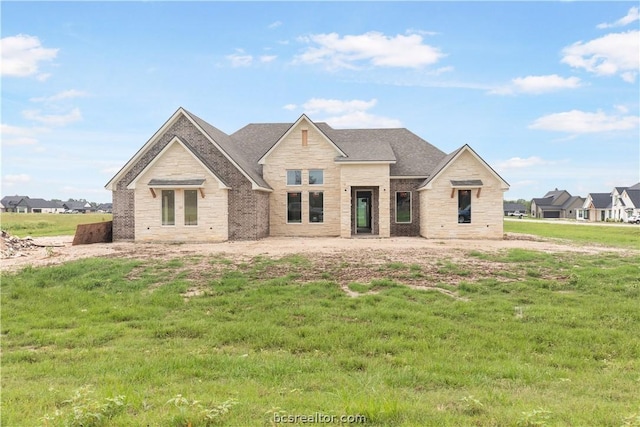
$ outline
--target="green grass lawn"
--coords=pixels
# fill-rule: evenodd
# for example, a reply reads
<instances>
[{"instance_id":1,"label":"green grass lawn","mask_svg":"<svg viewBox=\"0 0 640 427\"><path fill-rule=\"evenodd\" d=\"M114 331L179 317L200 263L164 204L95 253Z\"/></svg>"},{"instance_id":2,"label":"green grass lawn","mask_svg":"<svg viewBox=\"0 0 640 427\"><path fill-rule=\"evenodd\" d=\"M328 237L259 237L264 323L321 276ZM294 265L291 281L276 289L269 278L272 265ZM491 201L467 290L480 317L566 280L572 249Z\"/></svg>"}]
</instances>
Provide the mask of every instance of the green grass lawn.
<instances>
[{"instance_id":1,"label":"green grass lawn","mask_svg":"<svg viewBox=\"0 0 640 427\"><path fill-rule=\"evenodd\" d=\"M592 245L594 244L599 245L626 247L634 249L640 249L640 226L635 224L611 225L585 225L575 224L559 221L555 223L540 222L533 220L524 219L520 220L504 221L504 232L529 234L551 238L556 238L581 244Z\"/></svg>"},{"instance_id":2,"label":"green grass lawn","mask_svg":"<svg viewBox=\"0 0 640 427\"><path fill-rule=\"evenodd\" d=\"M595 256L580 254L550 254L518 249L496 254L475 251L429 265L389 261L376 270L376 280L350 284L352 290L368 293L352 299L339 288L338 281L348 269L366 268L366 260L357 265L339 259L323 260L293 256L280 259L258 257L246 263L220 256L193 256L169 261L106 259L87 259L45 268L29 268L2 277L2 425L201 426L205 425L270 426L277 417L304 415L364 417L366 422L341 425L400 426L637 426L640 422L640 309L640 273L637 258L605 253ZM454 292L457 298L438 292L411 289L404 284L414 280ZM458 284L445 283L448 277Z\"/></svg>"},{"instance_id":3,"label":"green grass lawn","mask_svg":"<svg viewBox=\"0 0 640 427\"><path fill-rule=\"evenodd\" d=\"M0 223L2 229L17 237L24 237L28 236L35 237L65 235L74 235L78 224L94 223L108 221L112 220L112 215L104 213L82 214L60 214L38 213L33 214L15 213L2 213L0 216Z\"/></svg>"}]
</instances>

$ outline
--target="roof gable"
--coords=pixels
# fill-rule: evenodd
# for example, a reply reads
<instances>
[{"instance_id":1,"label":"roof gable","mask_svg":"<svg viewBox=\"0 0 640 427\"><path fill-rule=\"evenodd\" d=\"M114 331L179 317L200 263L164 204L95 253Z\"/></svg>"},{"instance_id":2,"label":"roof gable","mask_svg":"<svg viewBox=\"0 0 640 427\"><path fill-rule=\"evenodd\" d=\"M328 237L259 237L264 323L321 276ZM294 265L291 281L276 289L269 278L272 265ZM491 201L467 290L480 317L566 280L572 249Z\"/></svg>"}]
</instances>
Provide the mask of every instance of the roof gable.
<instances>
[{"instance_id":1,"label":"roof gable","mask_svg":"<svg viewBox=\"0 0 640 427\"><path fill-rule=\"evenodd\" d=\"M175 145L179 145L195 159L202 167L206 171L218 182L220 188L229 188L229 187L222 178L218 175L210 164L189 144L176 135L155 157L154 157L150 163L143 168L127 187L129 189L135 189L138 182L144 174L148 171Z\"/></svg>"},{"instance_id":2,"label":"roof gable","mask_svg":"<svg viewBox=\"0 0 640 427\"><path fill-rule=\"evenodd\" d=\"M228 160L252 183L252 189L270 191L268 184L252 168L248 167L247 163L241 153L239 153L230 137L223 132L181 107L163 124L163 125L135 154L105 186L106 190L114 190L115 185L129 170L166 132L179 118L184 117L192 123L222 154Z\"/></svg>"},{"instance_id":3,"label":"roof gable","mask_svg":"<svg viewBox=\"0 0 640 427\"><path fill-rule=\"evenodd\" d=\"M276 150L279 145L289 136L298 125L305 123L309 126L316 130L323 138L326 142L334 148L338 156L347 157L347 154L343 152L341 148L336 145L333 140L326 135L319 127L304 114L302 114L295 123L294 122L280 138L274 142L272 146L264 153L258 161L258 164L264 165L266 162L267 157Z\"/></svg>"},{"instance_id":4,"label":"roof gable","mask_svg":"<svg viewBox=\"0 0 640 427\"><path fill-rule=\"evenodd\" d=\"M433 171L431 175L417 188L420 189L430 189L433 183L439 176L443 174L445 170L457 160L463 153L468 152L490 172L501 184L501 188L504 190L508 190L509 184L492 169L469 145L466 144L443 158Z\"/></svg>"},{"instance_id":5,"label":"roof gable","mask_svg":"<svg viewBox=\"0 0 640 427\"><path fill-rule=\"evenodd\" d=\"M585 201L584 206L592 206L597 209L605 209L611 207L611 203L612 201L610 193L589 193Z\"/></svg>"}]
</instances>

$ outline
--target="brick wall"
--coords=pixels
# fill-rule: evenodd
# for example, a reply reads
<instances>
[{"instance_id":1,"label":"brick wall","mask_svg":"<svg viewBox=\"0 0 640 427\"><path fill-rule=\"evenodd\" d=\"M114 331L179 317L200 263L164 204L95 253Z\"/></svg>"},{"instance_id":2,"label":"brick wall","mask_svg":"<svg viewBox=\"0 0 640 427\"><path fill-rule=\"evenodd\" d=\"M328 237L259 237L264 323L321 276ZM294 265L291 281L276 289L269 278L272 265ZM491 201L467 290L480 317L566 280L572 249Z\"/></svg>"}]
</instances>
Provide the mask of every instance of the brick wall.
<instances>
[{"instance_id":1,"label":"brick wall","mask_svg":"<svg viewBox=\"0 0 640 427\"><path fill-rule=\"evenodd\" d=\"M415 190L425 179L392 179L390 182L390 218L391 236L420 236L420 206L419 193ZM396 192L411 192L411 223L407 224L401 223L396 223Z\"/></svg>"},{"instance_id":2,"label":"brick wall","mask_svg":"<svg viewBox=\"0 0 640 427\"><path fill-rule=\"evenodd\" d=\"M268 200L263 193L251 189L251 183L244 176L186 117L181 115L175 121L156 142L141 155L135 164L131 166L125 175L115 184L113 194L113 224L114 240L130 240L135 239L135 204L134 191L126 189L127 185L136 177L171 140L175 136L179 136L196 149L205 158L232 189L228 194L229 239L256 239L264 236L269 224L265 223L266 217L263 212L256 212L256 207L268 205Z\"/></svg>"}]
</instances>

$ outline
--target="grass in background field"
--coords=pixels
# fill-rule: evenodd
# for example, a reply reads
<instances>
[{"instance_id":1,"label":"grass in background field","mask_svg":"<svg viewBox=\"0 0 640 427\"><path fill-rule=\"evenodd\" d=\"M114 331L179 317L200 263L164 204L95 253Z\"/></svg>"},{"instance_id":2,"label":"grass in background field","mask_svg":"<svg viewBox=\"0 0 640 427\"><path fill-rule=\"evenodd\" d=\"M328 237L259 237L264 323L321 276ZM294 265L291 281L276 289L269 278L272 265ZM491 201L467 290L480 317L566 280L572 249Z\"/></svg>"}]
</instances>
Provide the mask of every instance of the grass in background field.
<instances>
[{"instance_id":1,"label":"grass in background field","mask_svg":"<svg viewBox=\"0 0 640 427\"><path fill-rule=\"evenodd\" d=\"M475 251L441 264L445 269L470 272L455 289L466 302L440 293L408 289L396 277L414 277L424 266L390 261L372 283L351 284L359 291L374 289L379 293L350 298L341 290L330 272L353 267L339 260L325 268L328 274L314 281L301 281L298 273L314 267L314 259L295 256L278 259L260 257L243 264L219 257L188 257L165 262L106 259L88 259L48 268L31 268L2 277L2 418L5 425L192 425L271 426L275 417L296 414L363 415L370 426L635 425L640 421L638 394L640 363L640 271L636 259L617 255L547 254L522 249L494 254ZM496 264L506 274L475 279L479 262Z\"/></svg>"},{"instance_id":2,"label":"grass in background field","mask_svg":"<svg viewBox=\"0 0 640 427\"><path fill-rule=\"evenodd\" d=\"M0 224L2 229L17 237L24 237L29 236L34 237L68 235L74 235L78 224L94 223L108 221L112 220L112 215L104 213L78 214L27 213L29 214L17 213L2 213L0 216Z\"/></svg>"},{"instance_id":3,"label":"grass in background field","mask_svg":"<svg viewBox=\"0 0 640 427\"><path fill-rule=\"evenodd\" d=\"M626 247L634 249L640 249L640 226L635 224L624 224L623 226L607 225L586 225L572 224L560 221L557 223L544 223L526 219L524 220L516 220L504 221L504 232L528 234L551 238L556 238L581 244L590 245L596 244L600 245L622 247Z\"/></svg>"}]
</instances>

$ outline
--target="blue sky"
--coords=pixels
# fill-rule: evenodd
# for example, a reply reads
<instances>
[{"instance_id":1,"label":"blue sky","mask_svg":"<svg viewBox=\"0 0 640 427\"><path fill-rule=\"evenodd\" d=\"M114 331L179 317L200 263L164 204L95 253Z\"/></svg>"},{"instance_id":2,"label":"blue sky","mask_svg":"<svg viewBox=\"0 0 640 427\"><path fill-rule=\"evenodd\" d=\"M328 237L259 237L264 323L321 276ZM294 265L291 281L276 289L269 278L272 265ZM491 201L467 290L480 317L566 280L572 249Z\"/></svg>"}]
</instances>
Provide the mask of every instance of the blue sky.
<instances>
[{"instance_id":1,"label":"blue sky","mask_svg":"<svg viewBox=\"0 0 640 427\"><path fill-rule=\"evenodd\" d=\"M638 2L104 2L1 2L2 76L1 84L2 194L47 198L81 198L102 203L112 200L104 185L181 105L229 134L249 123L295 121L302 113L338 128L406 127L447 153L468 142L512 186L505 199L536 198L557 187L583 197L590 192L608 192L615 186L628 186L640 181L639 57L640 43Z\"/></svg>"}]
</instances>

